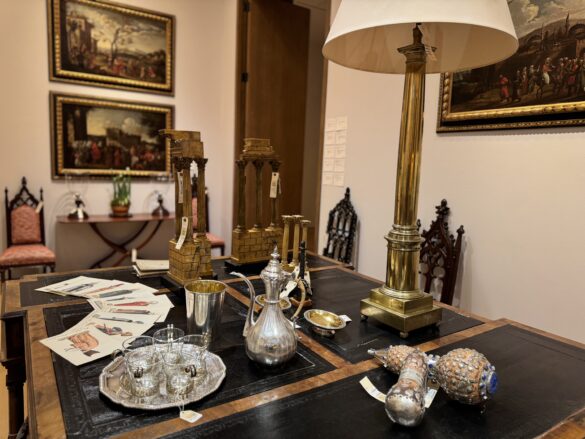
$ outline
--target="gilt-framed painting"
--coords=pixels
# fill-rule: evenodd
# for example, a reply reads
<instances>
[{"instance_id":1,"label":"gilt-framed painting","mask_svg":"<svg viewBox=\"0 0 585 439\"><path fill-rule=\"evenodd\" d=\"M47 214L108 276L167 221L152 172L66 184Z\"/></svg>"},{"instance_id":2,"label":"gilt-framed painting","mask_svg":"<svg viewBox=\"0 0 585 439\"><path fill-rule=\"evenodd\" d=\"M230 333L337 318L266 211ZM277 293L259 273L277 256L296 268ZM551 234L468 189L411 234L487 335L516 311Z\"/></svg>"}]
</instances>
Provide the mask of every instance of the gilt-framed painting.
<instances>
[{"instance_id":1,"label":"gilt-framed painting","mask_svg":"<svg viewBox=\"0 0 585 439\"><path fill-rule=\"evenodd\" d=\"M172 95L174 91L174 37L175 19L171 15L99 0L47 0L49 38L50 80L60 81L115 88Z\"/></svg>"},{"instance_id":2,"label":"gilt-framed painting","mask_svg":"<svg viewBox=\"0 0 585 439\"><path fill-rule=\"evenodd\" d=\"M158 135L159 129L173 129L173 118L174 110L172 106L129 101L122 101L74 95L50 93L52 136L52 178L57 179L67 177L109 177L123 173L135 177L168 179L171 173L170 152L170 141Z\"/></svg>"},{"instance_id":3,"label":"gilt-framed painting","mask_svg":"<svg viewBox=\"0 0 585 439\"><path fill-rule=\"evenodd\" d=\"M508 0L509 5L519 42L519 48L515 55L499 63L477 69L441 75L441 91L439 103L438 132L585 125L585 0Z\"/></svg>"}]
</instances>

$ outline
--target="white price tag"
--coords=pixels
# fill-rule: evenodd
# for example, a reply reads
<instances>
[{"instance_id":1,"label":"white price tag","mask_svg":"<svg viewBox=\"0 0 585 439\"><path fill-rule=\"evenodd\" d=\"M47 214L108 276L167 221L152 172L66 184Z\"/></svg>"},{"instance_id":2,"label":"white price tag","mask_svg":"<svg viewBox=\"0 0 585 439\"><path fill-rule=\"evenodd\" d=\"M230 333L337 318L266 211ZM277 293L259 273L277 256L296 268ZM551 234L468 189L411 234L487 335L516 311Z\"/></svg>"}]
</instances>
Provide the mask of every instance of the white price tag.
<instances>
[{"instance_id":1,"label":"white price tag","mask_svg":"<svg viewBox=\"0 0 585 439\"><path fill-rule=\"evenodd\" d=\"M77 216L78 220L82 220L84 219L83 212L81 209L78 209L77 212Z\"/></svg>"},{"instance_id":2,"label":"white price tag","mask_svg":"<svg viewBox=\"0 0 585 439\"><path fill-rule=\"evenodd\" d=\"M360 380L360 383L364 389L369 395L383 403L385 402L386 395L379 391L373 384L369 379L368 377L365 377Z\"/></svg>"},{"instance_id":3,"label":"white price tag","mask_svg":"<svg viewBox=\"0 0 585 439\"><path fill-rule=\"evenodd\" d=\"M339 316L344 322L348 323L352 321L352 320L349 316L345 315L341 315Z\"/></svg>"},{"instance_id":4,"label":"white price tag","mask_svg":"<svg viewBox=\"0 0 585 439\"><path fill-rule=\"evenodd\" d=\"M44 205L44 203L42 200L37 206L35 210L35 211L38 215L42 209Z\"/></svg>"},{"instance_id":5,"label":"white price tag","mask_svg":"<svg viewBox=\"0 0 585 439\"><path fill-rule=\"evenodd\" d=\"M137 257L137 252L136 248L133 248L131 252L131 261L133 264L136 263Z\"/></svg>"},{"instance_id":6,"label":"white price tag","mask_svg":"<svg viewBox=\"0 0 585 439\"><path fill-rule=\"evenodd\" d=\"M182 410L180 413L180 418L190 423L194 423L202 417L202 414L196 412L192 410Z\"/></svg>"},{"instance_id":7,"label":"white price tag","mask_svg":"<svg viewBox=\"0 0 585 439\"><path fill-rule=\"evenodd\" d=\"M183 180L182 175L183 177L183 171L179 171L178 173L177 171L178 189L178 201L177 199L178 204L182 204L183 202Z\"/></svg>"},{"instance_id":8,"label":"white price tag","mask_svg":"<svg viewBox=\"0 0 585 439\"><path fill-rule=\"evenodd\" d=\"M427 392L425 396L425 408L429 408L431 405L438 391L438 386L434 384L432 384L429 380Z\"/></svg>"},{"instance_id":9,"label":"white price tag","mask_svg":"<svg viewBox=\"0 0 585 439\"><path fill-rule=\"evenodd\" d=\"M180 250L186 238L187 234L188 222L188 218L186 217L182 217L181 231L180 236L176 244L175 248L176 250Z\"/></svg>"},{"instance_id":10,"label":"white price tag","mask_svg":"<svg viewBox=\"0 0 585 439\"><path fill-rule=\"evenodd\" d=\"M271 183L270 188L270 198L277 198L279 182L279 173L277 172L273 172L272 175Z\"/></svg>"}]
</instances>

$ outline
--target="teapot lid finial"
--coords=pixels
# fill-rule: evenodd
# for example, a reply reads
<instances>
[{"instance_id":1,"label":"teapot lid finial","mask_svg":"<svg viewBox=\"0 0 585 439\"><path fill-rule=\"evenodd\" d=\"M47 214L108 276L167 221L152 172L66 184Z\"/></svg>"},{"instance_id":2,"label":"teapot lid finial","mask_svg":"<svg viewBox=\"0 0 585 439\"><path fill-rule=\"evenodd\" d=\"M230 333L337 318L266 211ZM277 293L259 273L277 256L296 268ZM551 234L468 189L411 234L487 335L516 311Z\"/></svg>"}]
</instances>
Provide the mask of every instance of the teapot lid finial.
<instances>
[{"instance_id":1,"label":"teapot lid finial","mask_svg":"<svg viewBox=\"0 0 585 439\"><path fill-rule=\"evenodd\" d=\"M278 261L280 255L278 252L278 246L276 242L274 244L274 248L272 253L271 254L272 260L274 260Z\"/></svg>"}]
</instances>

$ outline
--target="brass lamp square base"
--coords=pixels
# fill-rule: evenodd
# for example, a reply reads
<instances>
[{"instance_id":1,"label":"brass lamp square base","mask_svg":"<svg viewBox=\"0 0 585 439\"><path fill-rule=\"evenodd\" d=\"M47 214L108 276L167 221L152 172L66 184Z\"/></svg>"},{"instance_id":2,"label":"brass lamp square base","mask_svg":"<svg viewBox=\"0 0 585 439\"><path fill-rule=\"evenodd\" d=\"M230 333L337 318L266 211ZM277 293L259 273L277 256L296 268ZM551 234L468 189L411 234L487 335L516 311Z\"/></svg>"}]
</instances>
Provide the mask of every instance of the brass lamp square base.
<instances>
[{"instance_id":1,"label":"brass lamp square base","mask_svg":"<svg viewBox=\"0 0 585 439\"><path fill-rule=\"evenodd\" d=\"M409 332L416 329L436 324L442 320L442 308L435 306L431 295L423 292L421 297L412 299L403 299L392 297L384 293L379 289L375 289L370 292L369 298L361 300L360 307L360 312L363 317L367 318L372 317L385 324L400 331L400 336L406 338Z\"/></svg>"}]
</instances>

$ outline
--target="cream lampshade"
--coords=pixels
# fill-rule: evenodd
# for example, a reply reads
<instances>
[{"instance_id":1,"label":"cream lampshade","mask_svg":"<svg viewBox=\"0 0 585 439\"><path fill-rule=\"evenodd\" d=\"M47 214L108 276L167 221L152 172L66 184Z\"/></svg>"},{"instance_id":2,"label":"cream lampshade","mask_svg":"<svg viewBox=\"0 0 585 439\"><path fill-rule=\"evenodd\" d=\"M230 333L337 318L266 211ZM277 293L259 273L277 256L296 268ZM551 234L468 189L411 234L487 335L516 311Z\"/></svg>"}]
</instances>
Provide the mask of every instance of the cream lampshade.
<instances>
[{"instance_id":1,"label":"cream lampshade","mask_svg":"<svg viewBox=\"0 0 585 439\"><path fill-rule=\"evenodd\" d=\"M432 296L419 289L419 262L422 239L416 226L422 145L425 74L474 68L489 65L511 56L518 49L518 43L506 0L343 0L323 49L324 56L332 61L347 67L372 72L405 74L404 94L399 142L394 215L393 225L386 238L388 245L386 280L384 285L371 291L369 297L362 300L359 308L363 319L372 317L400 331L401 337L407 337L410 331L437 323L442 319L442 308L433 303Z\"/></svg>"},{"instance_id":2,"label":"cream lampshade","mask_svg":"<svg viewBox=\"0 0 585 439\"><path fill-rule=\"evenodd\" d=\"M490 65L514 54L518 47L518 41L506 0L343 0L340 6L323 49L323 55L330 60L346 67L373 72L388 73L405 73L405 57L396 50L412 43L412 30L416 23L422 23L423 43L436 48L435 59L427 58L426 73L433 73L462 70Z\"/></svg>"}]
</instances>

